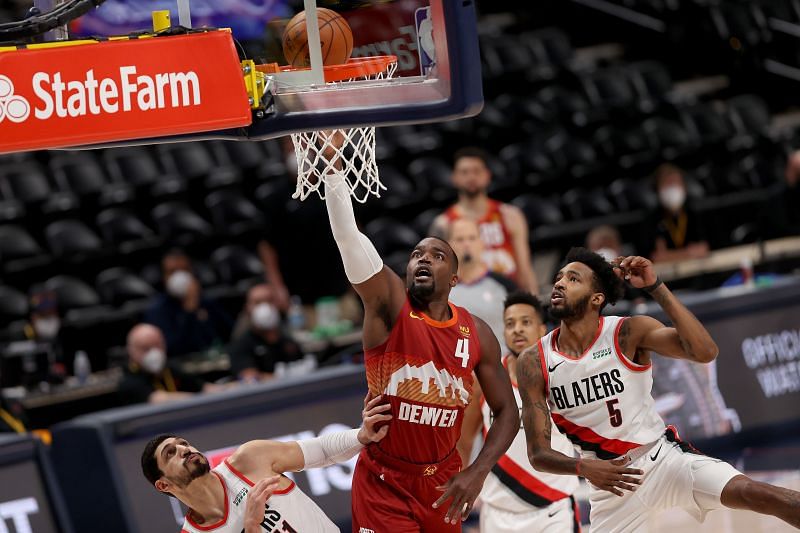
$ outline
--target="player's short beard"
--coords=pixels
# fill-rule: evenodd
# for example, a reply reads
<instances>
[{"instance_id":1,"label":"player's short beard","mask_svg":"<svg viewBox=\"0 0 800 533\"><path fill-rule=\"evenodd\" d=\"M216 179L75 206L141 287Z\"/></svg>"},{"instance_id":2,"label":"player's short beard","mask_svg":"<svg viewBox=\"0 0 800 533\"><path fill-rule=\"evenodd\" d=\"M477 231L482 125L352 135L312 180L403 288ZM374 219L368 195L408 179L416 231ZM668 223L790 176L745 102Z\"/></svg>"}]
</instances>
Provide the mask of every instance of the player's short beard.
<instances>
[{"instance_id":1,"label":"player's short beard","mask_svg":"<svg viewBox=\"0 0 800 533\"><path fill-rule=\"evenodd\" d=\"M567 303L560 307L550 307L550 313L552 317L558 320L568 320L582 317L585 313L589 305L592 295L590 294L585 297L577 300L571 305Z\"/></svg>"},{"instance_id":2,"label":"player's short beard","mask_svg":"<svg viewBox=\"0 0 800 533\"><path fill-rule=\"evenodd\" d=\"M427 303L435 292L436 284L434 278L429 285L423 285L417 284L415 280L412 280L409 290L409 295L415 302L422 303Z\"/></svg>"},{"instance_id":3,"label":"player's short beard","mask_svg":"<svg viewBox=\"0 0 800 533\"><path fill-rule=\"evenodd\" d=\"M188 467L181 477L173 481L179 486L184 487L188 486L191 482L209 473L210 471L210 466L207 460L205 461L196 463L192 463L195 467Z\"/></svg>"},{"instance_id":4,"label":"player's short beard","mask_svg":"<svg viewBox=\"0 0 800 533\"><path fill-rule=\"evenodd\" d=\"M478 197L486 194L486 189L482 188L472 189L461 188L459 192L469 199L474 199Z\"/></svg>"}]
</instances>

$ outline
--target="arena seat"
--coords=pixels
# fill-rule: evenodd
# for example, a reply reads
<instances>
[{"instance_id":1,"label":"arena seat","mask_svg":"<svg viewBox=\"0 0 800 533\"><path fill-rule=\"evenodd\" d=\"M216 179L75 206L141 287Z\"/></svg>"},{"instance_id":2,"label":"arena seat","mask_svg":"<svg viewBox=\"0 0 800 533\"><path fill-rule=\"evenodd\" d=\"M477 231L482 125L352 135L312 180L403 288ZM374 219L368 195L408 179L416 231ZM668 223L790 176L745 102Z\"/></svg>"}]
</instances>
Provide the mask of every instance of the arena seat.
<instances>
[{"instance_id":1,"label":"arena seat","mask_svg":"<svg viewBox=\"0 0 800 533\"><path fill-rule=\"evenodd\" d=\"M155 294L154 288L141 278L134 274L125 267L113 267L99 273L95 282L95 286L102 302L117 307L121 306L127 302L134 300L141 300L148 299Z\"/></svg>"},{"instance_id":2,"label":"arena seat","mask_svg":"<svg viewBox=\"0 0 800 533\"><path fill-rule=\"evenodd\" d=\"M387 255L399 251L404 252L408 255L420 239L420 235L410 227L394 219L386 217L377 218L366 225L364 229L365 234L370 238L381 255Z\"/></svg>"},{"instance_id":3,"label":"arena seat","mask_svg":"<svg viewBox=\"0 0 800 533\"><path fill-rule=\"evenodd\" d=\"M156 225L158 233L163 237L182 245L188 244L195 240L211 236L214 232L210 224L202 218L185 204L180 202L167 202L158 205L152 209L151 214L152 219Z\"/></svg>"},{"instance_id":4,"label":"arena seat","mask_svg":"<svg viewBox=\"0 0 800 533\"><path fill-rule=\"evenodd\" d=\"M456 193L453 187L450 176L452 171L451 166L442 159L436 157L426 156L411 161L407 169L408 175L413 179L418 190L433 200L439 202L448 202L455 199Z\"/></svg>"},{"instance_id":5,"label":"arena seat","mask_svg":"<svg viewBox=\"0 0 800 533\"><path fill-rule=\"evenodd\" d=\"M557 202L552 198L545 198L533 193L527 193L519 196L512 201L512 204L520 208L524 214L529 223L532 227L550 224L558 224L563 222L564 218L562 213L558 206Z\"/></svg>"},{"instance_id":6,"label":"arena seat","mask_svg":"<svg viewBox=\"0 0 800 533\"><path fill-rule=\"evenodd\" d=\"M102 248L102 242L96 234L81 221L73 219L66 219L54 221L45 227L45 237L49 248L53 255L60 258L66 258L72 256L82 256L99 252Z\"/></svg>"},{"instance_id":7,"label":"arena seat","mask_svg":"<svg viewBox=\"0 0 800 533\"><path fill-rule=\"evenodd\" d=\"M55 292L57 298L59 309L63 313L73 309L88 308L100 305L100 299L97 293L89 285L77 278L65 275L59 275L46 280L43 285L43 288Z\"/></svg>"},{"instance_id":8,"label":"arena seat","mask_svg":"<svg viewBox=\"0 0 800 533\"><path fill-rule=\"evenodd\" d=\"M221 190L210 193L205 199L205 203L211 215L212 220L218 232L236 236L257 232L263 232L265 228L265 220L258 208L238 191L230 190Z\"/></svg>"},{"instance_id":9,"label":"arena seat","mask_svg":"<svg viewBox=\"0 0 800 533\"><path fill-rule=\"evenodd\" d=\"M60 190L73 193L84 201L86 197L91 197L99 206L106 206L127 203L133 200L133 191L126 185L122 183L113 183L107 178L103 169L95 158L87 153L78 153L54 157L50 162L50 167L55 180Z\"/></svg>"},{"instance_id":10,"label":"arena seat","mask_svg":"<svg viewBox=\"0 0 800 533\"><path fill-rule=\"evenodd\" d=\"M163 199L182 195L186 190L186 183L176 175L171 174L160 168L150 151L142 147L125 147L105 150L103 155L108 171L111 176L132 186L142 195L146 195L155 198Z\"/></svg>"},{"instance_id":11,"label":"arena seat","mask_svg":"<svg viewBox=\"0 0 800 533\"><path fill-rule=\"evenodd\" d=\"M0 227L0 262L5 263L17 259L27 258L43 254L43 250L27 230L20 226L14 225L4 225Z\"/></svg>"},{"instance_id":12,"label":"arena seat","mask_svg":"<svg viewBox=\"0 0 800 533\"><path fill-rule=\"evenodd\" d=\"M234 285L243 280L248 280L256 278L264 279L264 272L262 263L256 255L240 245L226 245L214 251L211 255L211 262L214 266L219 274L222 282L229 285Z\"/></svg>"},{"instance_id":13,"label":"arena seat","mask_svg":"<svg viewBox=\"0 0 800 533\"><path fill-rule=\"evenodd\" d=\"M5 324L12 321L25 319L28 315L28 299L25 294L13 287L0 285L0 323Z\"/></svg>"},{"instance_id":14,"label":"arena seat","mask_svg":"<svg viewBox=\"0 0 800 533\"><path fill-rule=\"evenodd\" d=\"M96 216L96 224L104 241L109 245L117 245L134 241L142 241L151 240L155 237L155 233L140 220L133 210L126 208L118 208L114 207L103 210Z\"/></svg>"}]
</instances>

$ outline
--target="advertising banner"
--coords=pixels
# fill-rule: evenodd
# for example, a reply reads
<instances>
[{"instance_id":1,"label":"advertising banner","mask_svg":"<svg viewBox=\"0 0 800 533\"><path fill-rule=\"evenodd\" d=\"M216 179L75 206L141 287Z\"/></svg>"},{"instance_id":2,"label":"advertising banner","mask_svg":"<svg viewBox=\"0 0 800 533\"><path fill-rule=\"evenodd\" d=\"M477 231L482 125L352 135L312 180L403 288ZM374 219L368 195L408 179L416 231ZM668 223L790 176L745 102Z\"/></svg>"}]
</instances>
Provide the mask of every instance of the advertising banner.
<instances>
[{"instance_id":1,"label":"advertising banner","mask_svg":"<svg viewBox=\"0 0 800 533\"><path fill-rule=\"evenodd\" d=\"M207 33L112 41L0 51L0 153L71 146L208 131L249 125L252 119L240 63L230 32L214 31Z\"/></svg>"}]
</instances>

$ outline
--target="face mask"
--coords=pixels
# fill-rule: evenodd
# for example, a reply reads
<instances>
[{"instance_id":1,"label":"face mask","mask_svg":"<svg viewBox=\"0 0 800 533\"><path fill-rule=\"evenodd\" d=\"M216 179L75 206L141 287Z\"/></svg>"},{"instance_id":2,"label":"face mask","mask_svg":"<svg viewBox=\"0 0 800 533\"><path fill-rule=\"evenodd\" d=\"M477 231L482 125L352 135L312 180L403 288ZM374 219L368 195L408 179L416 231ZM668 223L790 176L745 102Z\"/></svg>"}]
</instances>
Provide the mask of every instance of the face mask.
<instances>
[{"instance_id":1,"label":"face mask","mask_svg":"<svg viewBox=\"0 0 800 533\"><path fill-rule=\"evenodd\" d=\"M159 348L152 348L147 351L141 361L140 365L142 369L151 374L159 374L164 368L166 361L166 354Z\"/></svg>"},{"instance_id":2,"label":"face mask","mask_svg":"<svg viewBox=\"0 0 800 533\"><path fill-rule=\"evenodd\" d=\"M178 270L171 274L166 281L166 291L172 296L179 299L185 297L189 290L192 280L192 276L188 271Z\"/></svg>"},{"instance_id":3,"label":"face mask","mask_svg":"<svg viewBox=\"0 0 800 533\"><path fill-rule=\"evenodd\" d=\"M659 196L661 203L666 209L673 210L677 210L683 206L686 195L685 189L679 186L671 186L663 188L659 192Z\"/></svg>"},{"instance_id":4,"label":"face mask","mask_svg":"<svg viewBox=\"0 0 800 533\"><path fill-rule=\"evenodd\" d=\"M56 337L60 328L60 319L56 316L50 316L52 317L38 318L33 321L33 327L37 336L44 339L52 339Z\"/></svg>"},{"instance_id":5,"label":"face mask","mask_svg":"<svg viewBox=\"0 0 800 533\"><path fill-rule=\"evenodd\" d=\"M609 262L617 258L620 255L616 251L610 248L601 248L596 251L596 253L604 258L608 262Z\"/></svg>"},{"instance_id":6,"label":"face mask","mask_svg":"<svg viewBox=\"0 0 800 533\"><path fill-rule=\"evenodd\" d=\"M276 328L280 322L280 316L277 310L273 305L266 303L255 305L251 314L251 320L254 327L260 330L267 330Z\"/></svg>"}]
</instances>

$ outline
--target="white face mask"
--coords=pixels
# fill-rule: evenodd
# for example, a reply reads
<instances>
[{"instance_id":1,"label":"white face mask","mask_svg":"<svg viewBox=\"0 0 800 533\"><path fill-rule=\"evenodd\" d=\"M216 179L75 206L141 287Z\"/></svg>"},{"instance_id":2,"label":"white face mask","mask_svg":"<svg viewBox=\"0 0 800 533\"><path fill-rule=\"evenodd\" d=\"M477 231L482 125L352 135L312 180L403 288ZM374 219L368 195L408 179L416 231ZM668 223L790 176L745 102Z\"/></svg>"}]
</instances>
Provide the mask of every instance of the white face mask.
<instances>
[{"instance_id":1,"label":"white face mask","mask_svg":"<svg viewBox=\"0 0 800 533\"><path fill-rule=\"evenodd\" d=\"M671 186L660 189L659 193L659 198L662 204L666 209L674 211L682 207L684 204L686 196L686 192L684 188L679 186Z\"/></svg>"},{"instance_id":2,"label":"white face mask","mask_svg":"<svg viewBox=\"0 0 800 533\"><path fill-rule=\"evenodd\" d=\"M275 329L280 323L280 316L277 309L272 305L268 303L261 303L254 307L251 313L251 322L256 329L263 330Z\"/></svg>"},{"instance_id":3,"label":"white face mask","mask_svg":"<svg viewBox=\"0 0 800 533\"><path fill-rule=\"evenodd\" d=\"M192 282L192 274L187 271L179 270L172 273L167 279L165 284L167 292L172 296L179 299L185 297L188 292Z\"/></svg>"},{"instance_id":4,"label":"white face mask","mask_svg":"<svg viewBox=\"0 0 800 533\"><path fill-rule=\"evenodd\" d=\"M601 248L597 250L596 249L596 253L604 258L608 262L609 262L619 257L619 254L614 250L610 248Z\"/></svg>"},{"instance_id":5,"label":"white face mask","mask_svg":"<svg viewBox=\"0 0 800 533\"><path fill-rule=\"evenodd\" d=\"M151 374L159 374L164 368L166 361L166 355L164 351L159 348L152 348L146 352L140 363L142 369Z\"/></svg>"},{"instance_id":6,"label":"white face mask","mask_svg":"<svg viewBox=\"0 0 800 533\"><path fill-rule=\"evenodd\" d=\"M58 316L51 316L49 317L38 318L33 321L33 327L37 336L43 339L54 339L57 335L60 329L60 320Z\"/></svg>"}]
</instances>

